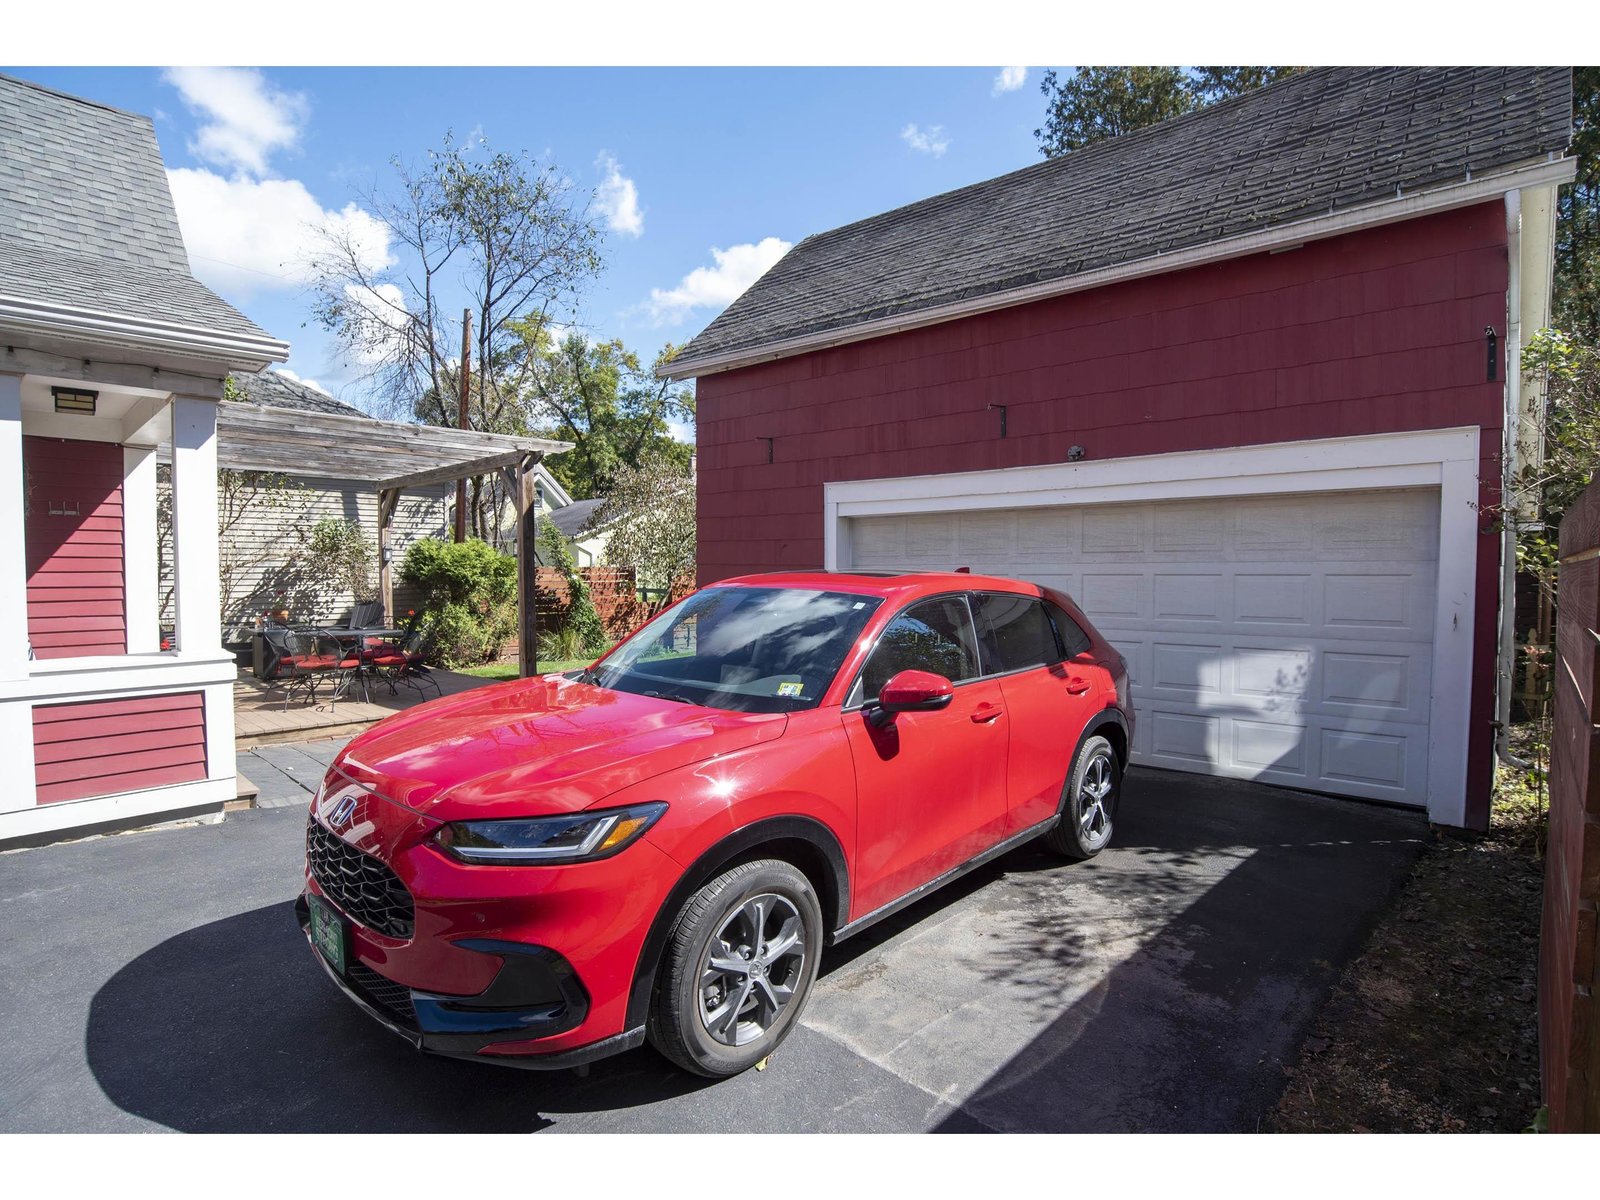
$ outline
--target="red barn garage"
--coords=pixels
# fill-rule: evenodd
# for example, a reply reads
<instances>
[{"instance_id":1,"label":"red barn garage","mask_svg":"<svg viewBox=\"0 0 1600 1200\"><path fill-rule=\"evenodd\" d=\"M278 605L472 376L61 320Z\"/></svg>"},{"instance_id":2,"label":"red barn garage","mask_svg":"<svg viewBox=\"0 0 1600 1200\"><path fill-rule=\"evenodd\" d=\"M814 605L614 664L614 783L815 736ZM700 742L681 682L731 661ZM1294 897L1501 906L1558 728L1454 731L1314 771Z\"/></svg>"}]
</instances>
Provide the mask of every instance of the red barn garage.
<instances>
[{"instance_id":1,"label":"red barn garage","mask_svg":"<svg viewBox=\"0 0 1600 1200\"><path fill-rule=\"evenodd\" d=\"M1139 721L1136 762L1419 807L1443 824L1485 827L1510 646L1510 540L1497 516L1504 474L1531 453L1518 377L1521 339L1548 320L1556 187L1571 178L1569 69L1325 68L1123 137L803 240L685 348L669 373L698 379L699 555L702 582L753 570L972 567L1066 587L1129 660Z\"/></svg>"}]
</instances>

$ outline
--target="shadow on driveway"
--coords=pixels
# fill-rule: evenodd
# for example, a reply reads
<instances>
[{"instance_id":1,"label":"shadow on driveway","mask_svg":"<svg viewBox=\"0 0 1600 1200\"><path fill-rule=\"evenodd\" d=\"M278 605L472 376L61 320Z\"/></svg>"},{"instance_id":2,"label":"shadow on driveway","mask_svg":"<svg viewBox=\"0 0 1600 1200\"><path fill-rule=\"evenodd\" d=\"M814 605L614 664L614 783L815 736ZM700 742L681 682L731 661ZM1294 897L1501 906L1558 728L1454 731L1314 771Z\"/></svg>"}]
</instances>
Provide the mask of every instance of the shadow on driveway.
<instances>
[{"instance_id":1,"label":"shadow on driveway","mask_svg":"<svg viewBox=\"0 0 1600 1200\"><path fill-rule=\"evenodd\" d=\"M594 1064L589 1075L524 1071L422 1056L339 997L316 964L286 900L177 933L123 966L92 996L85 1035L86 1061L103 1094L126 1113L181 1131L533 1132L570 1115L570 1128L739 1129L757 1104L766 1128L838 1128L844 1108L875 1114L880 1127L1021 1130L1249 1129L1282 1089L1282 1068L1343 961L1353 952L1422 847L1426 826L1416 815L1159 772L1140 772L1113 848L1089 863L1065 865L1038 849L1022 848L827 954L817 995L771 1070L719 1084L684 1075L646 1048ZM910 995L927 1008L925 1017L892 1006ZM908 1038L893 1023L915 1017Z\"/></svg>"}]
</instances>

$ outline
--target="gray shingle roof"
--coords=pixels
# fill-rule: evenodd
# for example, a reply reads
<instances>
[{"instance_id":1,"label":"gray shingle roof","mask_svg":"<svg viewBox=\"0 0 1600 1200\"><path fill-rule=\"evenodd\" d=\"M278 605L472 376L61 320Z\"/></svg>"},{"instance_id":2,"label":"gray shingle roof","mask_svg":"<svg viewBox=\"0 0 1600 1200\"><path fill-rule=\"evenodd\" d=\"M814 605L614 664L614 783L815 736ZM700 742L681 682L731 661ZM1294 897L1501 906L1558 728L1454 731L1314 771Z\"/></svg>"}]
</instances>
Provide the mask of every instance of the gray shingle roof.
<instances>
[{"instance_id":1,"label":"gray shingle roof","mask_svg":"<svg viewBox=\"0 0 1600 1200\"><path fill-rule=\"evenodd\" d=\"M570 539L576 539L584 530L589 521L604 502L604 497L591 499L578 500L565 507L553 509L549 514L550 520L563 535Z\"/></svg>"},{"instance_id":2,"label":"gray shingle roof","mask_svg":"<svg viewBox=\"0 0 1600 1200\"><path fill-rule=\"evenodd\" d=\"M151 119L0 75L0 293L151 320L262 337L269 335L192 277Z\"/></svg>"},{"instance_id":3,"label":"gray shingle roof","mask_svg":"<svg viewBox=\"0 0 1600 1200\"><path fill-rule=\"evenodd\" d=\"M371 417L367 413L278 372L269 370L254 374L233 373L230 377L247 402L271 407L330 413L345 416Z\"/></svg>"},{"instance_id":4,"label":"gray shingle roof","mask_svg":"<svg viewBox=\"0 0 1600 1200\"><path fill-rule=\"evenodd\" d=\"M1320 68L1179 118L802 240L681 351L682 364L1068 277L1366 204L1508 166L1560 154L1570 142L1572 90L1571 68Z\"/></svg>"}]
</instances>

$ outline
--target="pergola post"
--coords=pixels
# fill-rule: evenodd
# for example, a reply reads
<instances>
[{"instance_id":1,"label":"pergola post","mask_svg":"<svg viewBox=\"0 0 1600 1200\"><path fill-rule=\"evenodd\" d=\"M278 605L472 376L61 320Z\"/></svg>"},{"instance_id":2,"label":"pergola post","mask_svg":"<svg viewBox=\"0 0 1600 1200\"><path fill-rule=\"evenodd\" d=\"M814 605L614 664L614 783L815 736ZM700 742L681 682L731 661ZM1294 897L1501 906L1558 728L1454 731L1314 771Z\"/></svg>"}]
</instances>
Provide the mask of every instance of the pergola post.
<instances>
[{"instance_id":1,"label":"pergola post","mask_svg":"<svg viewBox=\"0 0 1600 1200\"><path fill-rule=\"evenodd\" d=\"M383 620L390 625L398 625L397 615L394 610L393 595L392 524L400 493L399 488L382 488L378 494L379 576L380 599L383 609Z\"/></svg>"},{"instance_id":2,"label":"pergola post","mask_svg":"<svg viewBox=\"0 0 1600 1200\"><path fill-rule=\"evenodd\" d=\"M517 546L517 588L519 627L519 673L524 679L537 673L537 648L538 624L536 582L537 510L534 469L543 456L536 453L524 458L514 469L505 471L516 514Z\"/></svg>"}]
</instances>

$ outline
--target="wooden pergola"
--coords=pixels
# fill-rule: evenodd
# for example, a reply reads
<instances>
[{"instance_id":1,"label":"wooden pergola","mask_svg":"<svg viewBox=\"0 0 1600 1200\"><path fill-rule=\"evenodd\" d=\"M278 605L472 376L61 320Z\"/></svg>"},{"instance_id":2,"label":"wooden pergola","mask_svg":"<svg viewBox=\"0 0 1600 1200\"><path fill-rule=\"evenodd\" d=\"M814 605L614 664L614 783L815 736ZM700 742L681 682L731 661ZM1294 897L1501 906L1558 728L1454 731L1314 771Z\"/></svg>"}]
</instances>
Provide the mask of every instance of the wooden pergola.
<instances>
[{"instance_id":1,"label":"wooden pergola","mask_svg":"<svg viewBox=\"0 0 1600 1200\"><path fill-rule=\"evenodd\" d=\"M386 617L393 619L392 519L402 491L492 473L501 475L516 509L520 670L524 677L536 671L537 611L534 592L536 519L533 468L543 457L573 449L572 443L540 438L497 434L225 401L217 406L218 468L370 482L378 494L379 587Z\"/></svg>"}]
</instances>

